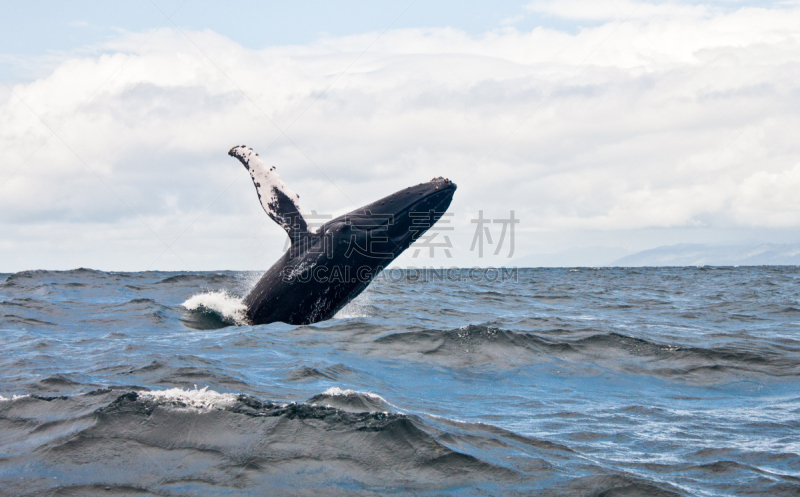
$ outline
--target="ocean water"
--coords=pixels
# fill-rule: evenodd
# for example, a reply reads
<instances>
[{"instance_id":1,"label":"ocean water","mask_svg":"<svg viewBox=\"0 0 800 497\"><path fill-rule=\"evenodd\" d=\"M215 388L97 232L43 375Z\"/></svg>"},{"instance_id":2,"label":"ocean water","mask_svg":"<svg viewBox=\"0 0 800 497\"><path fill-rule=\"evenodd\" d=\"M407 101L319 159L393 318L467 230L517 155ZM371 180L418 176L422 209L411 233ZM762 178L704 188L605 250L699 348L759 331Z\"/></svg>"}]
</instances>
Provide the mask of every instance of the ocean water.
<instances>
[{"instance_id":1,"label":"ocean water","mask_svg":"<svg viewBox=\"0 0 800 497\"><path fill-rule=\"evenodd\" d=\"M243 322L240 299L260 276L255 272L172 272L28 271L0 277L0 494L9 495L666 495L799 495L800 486L800 267L703 268L522 269L505 281L463 277L460 282L412 272L383 273L365 293L329 321L309 326L270 325L250 326Z\"/></svg>"}]
</instances>

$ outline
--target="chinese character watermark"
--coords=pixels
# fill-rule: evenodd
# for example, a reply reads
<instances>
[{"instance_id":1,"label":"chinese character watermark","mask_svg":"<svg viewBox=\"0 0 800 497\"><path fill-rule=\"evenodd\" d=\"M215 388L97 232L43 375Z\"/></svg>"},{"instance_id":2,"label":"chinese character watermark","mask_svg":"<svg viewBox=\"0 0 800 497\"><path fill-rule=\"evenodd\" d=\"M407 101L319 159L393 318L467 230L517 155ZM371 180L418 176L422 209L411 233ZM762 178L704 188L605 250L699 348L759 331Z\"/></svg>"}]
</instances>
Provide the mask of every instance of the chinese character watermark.
<instances>
[{"instance_id":1,"label":"chinese character watermark","mask_svg":"<svg viewBox=\"0 0 800 497\"><path fill-rule=\"evenodd\" d=\"M509 235L509 243L510 249L507 258L512 258L515 248L515 224L520 223L520 220L515 218L515 211L511 210L509 219L485 219L483 216L483 211L479 210L477 219L472 219L471 223L476 224L476 230L471 244L470 251L474 251L477 244L478 249L478 257L483 258L484 237L489 245L494 245L488 225L489 224L502 224L502 228L494 255L498 255L503 245L507 232Z\"/></svg>"},{"instance_id":2,"label":"chinese character watermark","mask_svg":"<svg viewBox=\"0 0 800 497\"><path fill-rule=\"evenodd\" d=\"M299 270L295 267L286 266L282 272L282 280L289 282L300 282L304 283L312 281L320 283L367 283L375 280L379 280L391 283L424 281L435 282L486 282L491 283L507 281L519 282L518 267L482 267L462 268L454 267L390 268L363 266L357 268L346 265L337 265L329 266L321 265Z\"/></svg>"},{"instance_id":3,"label":"chinese character watermark","mask_svg":"<svg viewBox=\"0 0 800 497\"><path fill-rule=\"evenodd\" d=\"M329 259L333 257L335 240L337 248L347 244L343 257L359 256L380 259L391 259L399 255L398 245L413 244L412 258L417 259L424 249L430 259L442 253L449 259L453 257L454 246L449 234L456 229L451 224L454 213L431 211L409 211L407 217L398 222L393 214L372 213L369 209L346 215L330 223L333 217L329 214L320 214L313 210L305 216L309 230L286 240L283 250L291 250L293 254L309 253L326 254ZM515 252L516 225L521 222L510 209L508 218L485 218L483 210L479 210L477 218L469 220L475 227L469 252L477 252L478 258L484 258L484 247L490 245L494 247L493 255L500 255L504 247L508 248L505 258L512 258ZM344 236L339 236L342 224L350 231Z\"/></svg>"},{"instance_id":4,"label":"chinese character watermark","mask_svg":"<svg viewBox=\"0 0 800 497\"><path fill-rule=\"evenodd\" d=\"M429 257L434 258L436 248L442 248L447 258L452 258L450 250L453 246L448 235L443 235L441 241L434 241L441 232L454 230L454 226L441 226L445 224L449 225L451 219L445 219L445 216L453 216L453 213L442 213L432 210L425 212L410 212L409 215L412 220L411 231L415 231L414 240L416 240L414 246L415 250L411 258L417 258L423 248L429 249Z\"/></svg>"},{"instance_id":5,"label":"chinese character watermark","mask_svg":"<svg viewBox=\"0 0 800 497\"><path fill-rule=\"evenodd\" d=\"M372 258L380 258L395 257L392 253L381 252L380 244L386 244L389 242L388 233L388 228L394 224L394 215L390 214L372 214L368 209L363 212L353 216L345 215L345 225L349 226L356 227L358 231L351 232L348 247L344 257L350 257L355 253ZM363 246L359 243L359 239L363 239Z\"/></svg>"}]
</instances>

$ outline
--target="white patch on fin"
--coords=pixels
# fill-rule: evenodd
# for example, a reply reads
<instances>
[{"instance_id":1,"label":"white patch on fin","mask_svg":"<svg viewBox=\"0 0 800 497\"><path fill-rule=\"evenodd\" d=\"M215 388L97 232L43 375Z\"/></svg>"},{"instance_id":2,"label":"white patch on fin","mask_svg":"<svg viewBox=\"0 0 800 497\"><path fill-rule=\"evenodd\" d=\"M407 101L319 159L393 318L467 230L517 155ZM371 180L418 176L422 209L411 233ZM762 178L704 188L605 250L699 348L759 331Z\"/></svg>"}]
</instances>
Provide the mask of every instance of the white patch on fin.
<instances>
[{"instance_id":1,"label":"white patch on fin","mask_svg":"<svg viewBox=\"0 0 800 497\"><path fill-rule=\"evenodd\" d=\"M297 235L308 231L307 224L300 211L299 196L287 187L281 180L274 167L267 166L263 160L251 148L241 145L232 148L228 154L238 159L249 172L257 191L260 201L265 212L289 234L293 241Z\"/></svg>"}]
</instances>

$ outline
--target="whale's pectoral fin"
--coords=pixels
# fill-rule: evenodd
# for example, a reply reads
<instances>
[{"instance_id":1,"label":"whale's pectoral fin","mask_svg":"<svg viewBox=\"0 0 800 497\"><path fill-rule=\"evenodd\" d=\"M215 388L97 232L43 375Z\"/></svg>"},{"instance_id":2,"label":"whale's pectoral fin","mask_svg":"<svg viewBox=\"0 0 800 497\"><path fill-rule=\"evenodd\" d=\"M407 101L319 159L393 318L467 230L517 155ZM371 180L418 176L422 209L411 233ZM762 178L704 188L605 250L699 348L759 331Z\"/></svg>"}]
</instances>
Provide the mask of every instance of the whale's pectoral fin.
<instances>
[{"instance_id":1,"label":"whale's pectoral fin","mask_svg":"<svg viewBox=\"0 0 800 497\"><path fill-rule=\"evenodd\" d=\"M288 188L281 180L274 167L268 167L252 149L243 145L234 147L227 154L238 159L249 172L257 191L262 207L269 216L284 229L293 241L297 239L299 235L308 232L308 224L300 212L299 201L299 196Z\"/></svg>"}]
</instances>

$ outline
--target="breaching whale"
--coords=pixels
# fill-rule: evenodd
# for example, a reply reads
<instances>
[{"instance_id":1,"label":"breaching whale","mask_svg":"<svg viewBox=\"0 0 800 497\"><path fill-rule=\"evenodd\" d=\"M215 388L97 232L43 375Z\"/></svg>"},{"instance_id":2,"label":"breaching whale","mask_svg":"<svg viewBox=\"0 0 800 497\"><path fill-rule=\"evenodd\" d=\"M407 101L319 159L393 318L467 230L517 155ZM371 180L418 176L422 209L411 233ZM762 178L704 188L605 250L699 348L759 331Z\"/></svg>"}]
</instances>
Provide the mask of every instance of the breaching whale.
<instances>
[{"instance_id":1,"label":"breaching whale","mask_svg":"<svg viewBox=\"0 0 800 497\"><path fill-rule=\"evenodd\" d=\"M238 159L250 173L262 206L268 215L286 231L292 244L279 260L265 273L244 300L248 320L254 324L265 324L279 321L295 325L308 324L328 319L368 287L374 277L439 220L450 204L457 185L447 179L439 178L400 191L324 223L320 228L312 232L299 207L299 196L285 186L273 166L269 166L250 148L243 145L230 148L229 155Z\"/></svg>"}]
</instances>

